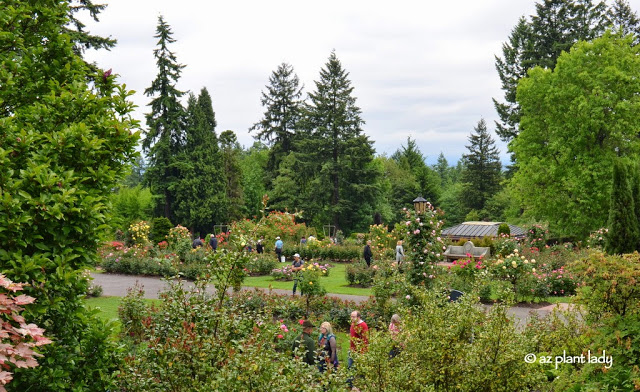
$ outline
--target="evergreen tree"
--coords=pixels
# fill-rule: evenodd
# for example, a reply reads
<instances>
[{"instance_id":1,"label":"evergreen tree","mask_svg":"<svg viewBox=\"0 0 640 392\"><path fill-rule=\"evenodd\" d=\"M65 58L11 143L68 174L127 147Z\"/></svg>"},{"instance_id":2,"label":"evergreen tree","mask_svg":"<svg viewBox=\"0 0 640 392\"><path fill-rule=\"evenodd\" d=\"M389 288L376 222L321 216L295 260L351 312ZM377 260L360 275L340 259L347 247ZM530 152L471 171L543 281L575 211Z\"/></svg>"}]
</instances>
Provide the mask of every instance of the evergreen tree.
<instances>
[{"instance_id":1,"label":"evergreen tree","mask_svg":"<svg viewBox=\"0 0 640 392\"><path fill-rule=\"evenodd\" d=\"M226 183L225 179L222 155L219 148L215 128L216 123L211 98L206 88L202 88L197 100L193 94L189 95L185 119L185 129L186 143L178 160L179 179L175 185L175 215L178 222L190 228L195 233L204 233L211 230L212 225L226 223L228 204L225 187Z\"/></svg>"},{"instance_id":2,"label":"evergreen tree","mask_svg":"<svg viewBox=\"0 0 640 392\"><path fill-rule=\"evenodd\" d=\"M626 0L616 0L609 9L608 17L616 32L620 32L624 35L631 34L635 36L634 44L638 44L640 40L640 20L636 12L633 11Z\"/></svg>"},{"instance_id":3,"label":"evergreen tree","mask_svg":"<svg viewBox=\"0 0 640 392\"><path fill-rule=\"evenodd\" d=\"M131 171L129 175L125 178L122 184L123 186L131 188L142 184L144 180L144 174L146 170L146 164L143 156L139 155L135 160L131 167Z\"/></svg>"},{"instance_id":4,"label":"evergreen tree","mask_svg":"<svg viewBox=\"0 0 640 392\"><path fill-rule=\"evenodd\" d=\"M80 56L87 49L105 49L109 50L115 46L117 41L109 36L108 38L90 34L85 30L86 24L76 17L76 14L82 11L87 11L89 15L95 22L99 22L98 15L106 8L107 4L95 4L90 0L73 0L69 2L68 16L70 25L75 28L64 27L64 31L70 38L74 45L74 52Z\"/></svg>"},{"instance_id":5,"label":"evergreen tree","mask_svg":"<svg viewBox=\"0 0 640 392\"><path fill-rule=\"evenodd\" d=\"M590 0L544 0L536 5L536 12L529 23L524 17L520 18L507 43L503 44L502 58L496 57L496 65L502 84L505 102L501 103L494 99L494 105L500 118L496 132L503 141L508 142L517 136L521 114L516 99L516 91L518 80L525 76L528 70L536 66L541 66L550 69L554 67L558 57L564 51L568 51L578 40L590 40L602 35L609 23L608 11L604 2L594 2Z\"/></svg>"},{"instance_id":6,"label":"evergreen tree","mask_svg":"<svg viewBox=\"0 0 640 392\"><path fill-rule=\"evenodd\" d=\"M463 189L462 196L463 198L462 203L470 210L475 210L479 211L483 209L487 201L500 189L501 173L501 165L499 157L499 152L492 137L487 130L485 120L481 119L468 139L471 144L466 146L469 152L463 155L464 163L464 169L462 175Z\"/></svg>"},{"instance_id":7,"label":"evergreen tree","mask_svg":"<svg viewBox=\"0 0 640 392\"><path fill-rule=\"evenodd\" d=\"M175 54L169 50L168 45L175 42L169 26L160 15L155 36L158 40L158 48L154 50L158 72L156 78L145 92L146 96L156 96L150 103L151 111L146 116L148 131L142 144L143 150L147 154L149 161L149 166L146 173L146 181L154 194L158 196L156 212L174 222L173 210L175 201L175 195L173 189L178 180L177 158L185 143L185 137L183 121L184 111L179 99L184 93L176 88L177 83L184 65L178 64Z\"/></svg>"},{"instance_id":8,"label":"evergreen tree","mask_svg":"<svg viewBox=\"0 0 640 392\"><path fill-rule=\"evenodd\" d=\"M302 101L299 99L302 95L299 79L295 73L292 66L283 62L272 74L269 79L269 83L266 87L267 90L262 92L261 105L266 108L262 119L251 127L249 131L257 131L256 139L266 142L271 147L266 170L271 180L274 176L282 159L292 151L297 125L300 118Z\"/></svg>"},{"instance_id":9,"label":"evergreen tree","mask_svg":"<svg viewBox=\"0 0 640 392\"><path fill-rule=\"evenodd\" d=\"M377 171L373 164L373 143L363 134L361 112L360 108L356 106L356 99L353 95L353 88L346 72L333 51L320 74L320 80L315 82L316 90L309 94L309 103L305 105L305 127L310 133L301 144L305 165L299 169L313 175L309 188L310 202L305 209L315 211L317 223L326 224L330 223L347 232L356 227L364 228L369 225L373 215L373 201L378 190L376 186Z\"/></svg>"},{"instance_id":10,"label":"evergreen tree","mask_svg":"<svg viewBox=\"0 0 640 392\"><path fill-rule=\"evenodd\" d=\"M433 167L433 169L440 178L440 183L441 187L445 187L450 180L450 168L447 160L442 152L439 155L436 163Z\"/></svg>"},{"instance_id":11,"label":"evergreen tree","mask_svg":"<svg viewBox=\"0 0 640 392\"><path fill-rule=\"evenodd\" d=\"M404 145L391 156L402 167L411 171L418 183L418 194L415 196L423 196L433 204L438 204L441 192L440 179L434 171L426 165L424 157L417 146L415 141L408 137L406 148Z\"/></svg>"},{"instance_id":12,"label":"evergreen tree","mask_svg":"<svg viewBox=\"0 0 640 392\"><path fill-rule=\"evenodd\" d=\"M606 239L605 247L607 252L611 254L616 254L631 253L635 250L640 238L640 232L636 215L636 209L630 181L636 176L629 172L629 165L618 160L614 163L613 172L613 180L608 225L609 230Z\"/></svg>"},{"instance_id":13,"label":"evergreen tree","mask_svg":"<svg viewBox=\"0 0 640 392\"><path fill-rule=\"evenodd\" d=\"M244 194L242 186L243 180L242 171L240 165L240 158L242 150L233 131L229 130L220 133L220 147L222 154L222 161L224 172L226 195L229 204L227 218L228 222L237 220L243 217L244 203Z\"/></svg>"}]
</instances>

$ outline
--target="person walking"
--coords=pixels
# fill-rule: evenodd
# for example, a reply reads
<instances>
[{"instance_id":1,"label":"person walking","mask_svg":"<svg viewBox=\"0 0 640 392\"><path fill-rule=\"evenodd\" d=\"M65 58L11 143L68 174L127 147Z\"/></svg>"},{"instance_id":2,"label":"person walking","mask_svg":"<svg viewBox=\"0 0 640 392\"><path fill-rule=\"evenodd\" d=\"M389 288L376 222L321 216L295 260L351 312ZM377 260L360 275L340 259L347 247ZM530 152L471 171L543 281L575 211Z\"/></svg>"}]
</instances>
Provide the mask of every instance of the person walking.
<instances>
[{"instance_id":1,"label":"person walking","mask_svg":"<svg viewBox=\"0 0 640 392\"><path fill-rule=\"evenodd\" d=\"M398 242L397 240L396 253L396 261L398 264L399 265L401 264L405 256L403 246L403 242L404 241L400 240Z\"/></svg>"},{"instance_id":2,"label":"person walking","mask_svg":"<svg viewBox=\"0 0 640 392\"><path fill-rule=\"evenodd\" d=\"M301 260L300 256L297 252L295 255L294 253L294 259L292 263L292 271L294 272L294 276L293 295L295 296L298 283L300 275L299 271L302 270L304 262L305 261Z\"/></svg>"},{"instance_id":3,"label":"person walking","mask_svg":"<svg viewBox=\"0 0 640 392\"><path fill-rule=\"evenodd\" d=\"M333 332L331 324L328 322L323 322L320 326L320 334L318 340L318 344L321 350L321 355L318 366L320 372L324 372L327 368L328 364L332 364L333 368L338 368L337 345L336 337Z\"/></svg>"},{"instance_id":4,"label":"person walking","mask_svg":"<svg viewBox=\"0 0 640 392\"><path fill-rule=\"evenodd\" d=\"M193 240L192 244L192 248L195 249L203 246L203 244L202 240L201 240L199 235L198 234L194 240Z\"/></svg>"},{"instance_id":5,"label":"person walking","mask_svg":"<svg viewBox=\"0 0 640 392\"><path fill-rule=\"evenodd\" d=\"M314 365L316 361L316 355L315 351L316 345L311 336L313 332L313 328L316 327L308 320L306 320L302 323L303 333L297 337L294 341L292 349L295 357L296 355L296 351L301 354L304 351L303 361L309 365Z\"/></svg>"},{"instance_id":6,"label":"person walking","mask_svg":"<svg viewBox=\"0 0 640 392\"><path fill-rule=\"evenodd\" d=\"M363 252L363 256L368 267L370 266L373 254L372 255L371 246L371 240L368 240L364 248Z\"/></svg>"},{"instance_id":7,"label":"person walking","mask_svg":"<svg viewBox=\"0 0 640 392\"><path fill-rule=\"evenodd\" d=\"M285 262L282 260L283 242L278 235L276 238L275 247L275 252L277 256L278 260L278 262Z\"/></svg>"}]
</instances>

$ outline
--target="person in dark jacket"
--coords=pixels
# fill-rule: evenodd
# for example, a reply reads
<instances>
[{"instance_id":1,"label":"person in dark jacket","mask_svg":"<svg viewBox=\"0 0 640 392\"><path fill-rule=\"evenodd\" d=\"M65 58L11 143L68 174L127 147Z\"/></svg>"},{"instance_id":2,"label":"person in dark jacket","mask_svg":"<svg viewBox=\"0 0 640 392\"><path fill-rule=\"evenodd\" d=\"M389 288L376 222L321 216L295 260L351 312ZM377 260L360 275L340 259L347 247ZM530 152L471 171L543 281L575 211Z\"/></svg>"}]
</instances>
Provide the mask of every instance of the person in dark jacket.
<instances>
[{"instance_id":1,"label":"person in dark jacket","mask_svg":"<svg viewBox=\"0 0 640 392\"><path fill-rule=\"evenodd\" d=\"M199 236L199 235L193 240L192 244L192 248L195 249L203 246L203 243Z\"/></svg>"},{"instance_id":2,"label":"person in dark jacket","mask_svg":"<svg viewBox=\"0 0 640 392\"><path fill-rule=\"evenodd\" d=\"M364 258L366 263L367 263L367 266L370 266L373 254L372 255L371 246L371 242L372 241L368 240L364 248L363 255Z\"/></svg>"},{"instance_id":3,"label":"person in dark jacket","mask_svg":"<svg viewBox=\"0 0 640 392\"><path fill-rule=\"evenodd\" d=\"M261 237L258 241L256 246L256 250L258 254L260 254L264 253L264 247L263 243L264 237Z\"/></svg>"},{"instance_id":4,"label":"person in dark jacket","mask_svg":"<svg viewBox=\"0 0 640 392\"><path fill-rule=\"evenodd\" d=\"M209 244L214 252L216 252L218 245L218 240L216 236L212 234L210 238Z\"/></svg>"}]
</instances>

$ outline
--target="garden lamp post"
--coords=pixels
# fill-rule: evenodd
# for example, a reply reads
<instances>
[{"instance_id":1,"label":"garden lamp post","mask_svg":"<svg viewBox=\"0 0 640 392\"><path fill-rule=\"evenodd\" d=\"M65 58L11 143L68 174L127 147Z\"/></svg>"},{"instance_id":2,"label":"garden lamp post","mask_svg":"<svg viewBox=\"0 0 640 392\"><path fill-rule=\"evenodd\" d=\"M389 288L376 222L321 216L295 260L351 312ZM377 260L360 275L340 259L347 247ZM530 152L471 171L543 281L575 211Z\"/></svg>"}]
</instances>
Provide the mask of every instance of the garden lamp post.
<instances>
[{"instance_id":1,"label":"garden lamp post","mask_svg":"<svg viewBox=\"0 0 640 392\"><path fill-rule=\"evenodd\" d=\"M417 214L421 214L425 212L427 204L427 200L420 196L413 200L414 207Z\"/></svg>"}]
</instances>

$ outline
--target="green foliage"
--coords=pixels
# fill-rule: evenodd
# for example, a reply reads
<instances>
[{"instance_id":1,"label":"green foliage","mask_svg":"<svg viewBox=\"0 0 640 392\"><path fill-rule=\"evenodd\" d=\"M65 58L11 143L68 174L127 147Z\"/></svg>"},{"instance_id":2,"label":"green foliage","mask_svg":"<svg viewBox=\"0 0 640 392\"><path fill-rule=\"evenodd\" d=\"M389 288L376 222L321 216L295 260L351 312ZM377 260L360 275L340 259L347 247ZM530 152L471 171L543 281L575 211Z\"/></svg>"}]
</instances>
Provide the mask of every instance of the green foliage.
<instances>
[{"instance_id":1,"label":"green foliage","mask_svg":"<svg viewBox=\"0 0 640 392\"><path fill-rule=\"evenodd\" d=\"M223 224L227 222L228 201L226 197L226 184L222 155L218 146L218 141L215 131L216 121L211 98L206 88L203 88L197 98L193 94L189 94L184 121L184 134L185 140L184 147L178 153L176 158L179 163L177 167L179 178L171 189L175 194L175 199L173 207L176 220L190 228L196 233L204 233L210 230L214 224Z\"/></svg>"},{"instance_id":2,"label":"green foliage","mask_svg":"<svg viewBox=\"0 0 640 392\"><path fill-rule=\"evenodd\" d=\"M373 284L374 278L376 271L373 267L369 267L365 262L359 260L359 262L350 264L346 266L345 271L345 277L349 285L358 285L362 287L369 287Z\"/></svg>"},{"instance_id":3,"label":"green foliage","mask_svg":"<svg viewBox=\"0 0 640 392\"><path fill-rule=\"evenodd\" d=\"M532 225L525 227L525 235L524 246L536 248L541 249L545 247L549 236L549 231L546 225L540 224L532 224Z\"/></svg>"},{"instance_id":4,"label":"green foliage","mask_svg":"<svg viewBox=\"0 0 640 392\"><path fill-rule=\"evenodd\" d=\"M471 210L482 210L486 204L500 189L501 173L501 166L499 152L491 135L488 133L484 119L481 119L468 139L470 144L466 146L469 152L463 155L464 168L462 174L462 181L463 185L462 194L462 204Z\"/></svg>"},{"instance_id":5,"label":"green foliage","mask_svg":"<svg viewBox=\"0 0 640 392\"><path fill-rule=\"evenodd\" d=\"M519 84L518 99L523 111L519 135L510 145L510 149L515 155L518 170L511 179L512 194L518 198L524 210L524 216L537 220L548 221L550 230L557 235L584 238L592 231L604 226L610 202L612 180L611 169L613 162L621 156L631 160L637 158L640 144L630 124L638 123L640 100L636 93L640 87L640 59L637 46L632 46L632 37L622 38L608 33L590 43L581 42L569 53L562 54L554 70L535 68Z\"/></svg>"},{"instance_id":6,"label":"green foliage","mask_svg":"<svg viewBox=\"0 0 640 392\"><path fill-rule=\"evenodd\" d=\"M267 254L256 254L251 255L250 259L247 264L246 267L250 275L255 276L266 275L270 275L273 270L277 267L278 263L275 259L273 255Z\"/></svg>"},{"instance_id":7,"label":"green foliage","mask_svg":"<svg viewBox=\"0 0 640 392\"><path fill-rule=\"evenodd\" d=\"M486 314L474 302L471 295L463 296L461 301L449 304L446 296L436 291L415 290L398 310L402 318L401 331L395 341L386 332L371 333L369 348L366 353L356 356L356 362L354 386L364 391L382 390L387 391L510 391L541 387L545 382L544 372L536 366L522 366L522 359L530 349L527 338L516 331L514 324L508 319L505 306L495 306ZM394 345L401 347L400 353L393 358L389 358L389 352Z\"/></svg>"},{"instance_id":8,"label":"green foliage","mask_svg":"<svg viewBox=\"0 0 640 392\"><path fill-rule=\"evenodd\" d=\"M630 253L635 251L640 240L640 229L636 215L636 209L634 197L632 190L631 180L635 180L635 174L629 169L637 167L634 165L630 165L620 161L615 161L613 168L613 181L611 194L611 198L605 248L608 254L617 254Z\"/></svg>"},{"instance_id":9,"label":"green foliage","mask_svg":"<svg viewBox=\"0 0 640 392\"><path fill-rule=\"evenodd\" d=\"M502 235L510 236L510 234L511 234L509 225L507 223L503 223L499 225L497 233L498 237L499 237Z\"/></svg>"},{"instance_id":10,"label":"green foliage","mask_svg":"<svg viewBox=\"0 0 640 392\"><path fill-rule=\"evenodd\" d=\"M243 181L243 174L240 165L241 148L237 141L237 138L234 132L230 130L226 130L220 134L220 147L222 154L222 163L224 170L226 189L226 197L229 202L228 210L227 221L234 221L243 218L244 198L244 191L242 187Z\"/></svg>"},{"instance_id":11,"label":"green foliage","mask_svg":"<svg viewBox=\"0 0 640 392\"><path fill-rule=\"evenodd\" d=\"M169 44L174 43L173 32L162 16L159 16L156 34L158 48L154 50L158 72L156 78L145 91L145 95L153 98L150 104L151 112L146 115L148 130L142 143L143 151L147 154L149 161L149 166L145 174L146 181L150 186L152 193L157 196L156 213L174 221L175 197L175 188L178 178L178 158L186 139L183 124L185 114L180 99L184 93L177 89L176 85L182 71L185 66L177 63L176 55L169 50Z\"/></svg>"},{"instance_id":12,"label":"green foliage","mask_svg":"<svg viewBox=\"0 0 640 392\"><path fill-rule=\"evenodd\" d=\"M441 232L443 223L442 218L443 214L441 210L437 210L428 202L427 207L424 212L419 213L412 210L405 210L405 220L403 225L406 232L404 249L411 266L408 272L410 282L413 284L429 283L432 272L434 265L444 259L443 254L446 248L441 237Z\"/></svg>"},{"instance_id":13,"label":"green foliage","mask_svg":"<svg viewBox=\"0 0 640 392\"><path fill-rule=\"evenodd\" d=\"M265 168L267 163L269 151L263 144L257 142L247 151L245 151L240 161L241 170L243 174L242 179L243 181L242 186L244 193L245 208L247 216L256 218L261 216L264 212L263 207L263 198L267 193L265 183Z\"/></svg>"},{"instance_id":14,"label":"green foliage","mask_svg":"<svg viewBox=\"0 0 640 392\"><path fill-rule=\"evenodd\" d=\"M37 368L17 371L11 385L16 390L103 390L110 387L117 362L118 348L110 338L111 326L102 323L86 310L81 299L87 291L88 283L81 271L95 263L97 245L105 235L110 194L126 171L126 167L136 156L137 124L130 116L133 105L127 100L131 93L116 83L116 76L101 71L91 72L82 59L74 54L70 37L63 32L70 11L66 3L5 1L0 29L0 83L3 87L0 91L0 201L0 268L10 280L30 282L24 293L39 300L24 313L25 318L43 328L55 342L41 350L47 359Z\"/></svg>"},{"instance_id":15,"label":"green foliage","mask_svg":"<svg viewBox=\"0 0 640 392\"><path fill-rule=\"evenodd\" d=\"M397 200L402 204L398 209L404 207L419 194L436 205L440 199L441 189L441 181L437 173L436 173L425 164L425 158L420 151L415 141L408 137L406 147L402 146L392 155L392 159L405 171L411 173L414 179L415 186L417 187L416 192L408 197ZM405 190L410 191L412 186ZM407 178L408 181L411 182L411 178Z\"/></svg>"},{"instance_id":16,"label":"green foliage","mask_svg":"<svg viewBox=\"0 0 640 392\"><path fill-rule=\"evenodd\" d=\"M526 77L529 70L537 66L553 70L562 52L567 52L578 40L589 41L604 34L606 28L613 24L614 31L620 31L625 35L630 33L635 34L634 41L638 39L638 17L625 1L615 1L608 10L604 2L566 0L552 1L546 0L536 4L536 13L529 18L521 17L509 36L508 41L503 44L501 57L496 57L496 65L504 93L505 103L492 99L501 120L497 125L497 133L503 141L508 142L519 135L518 126L522 112L516 100L516 88L520 79Z\"/></svg>"},{"instance_id":17,"label":"green foliage","mask_svg":"<svg viewBox=\"0 0 640 392\"><path fill-rule=\"evenodd\" d=\"M356 102L348 75L333 51L325 66L320 72L320 80L315 82L316 90L309 94L309 100L304 109L303 128L309 132L298 144L297 151L302 152L299 158L302 163L298 170L304 173L306 180L304 184L298 183L297 191L305 192L305 210L312 222L318 226L330 223L348 233L353 230L361 230L369 224L368 220L374 215L373 202L378 191L376 185L378 172L373 163L374 150L371 142L361 129L364 122L360 116L361 111Z\"/></svg>"},{"instance_id":18,"label":"green foliage","mask_svg":"<svg viewBox=\"0 0 640 392\"><path fill-rule=\"evenodd\" d=\"M262 141L266 141L270 147L265 169L271 183L276 176L282 160L293 150L293 146L301 115L302 103L301 97L303 89L300 85L299 79L295 73L292 66L283 62L271 75L266 90L262 92L261 103L265 110L262 119L251 127L249 131L257 131L255 138Z\"/></svg>"},{"instance_id":19,"label":"green foliage","mask_svg":"<svg viewBox=\"0 0 640 392\"><path fill-rule=\"evenodd\" d=\"M110 199L112 206L112 227L126 232L130 225L136 221L143 220L150 220L153 206L152 194L149 189L138 185L132 188L124 187L120 187L117 192L112 195Z\"/></svg>"},{"instance_id":20,"label":"green foliage","mask_svg":"<svg viewBox=\"0 0 640 392\"><path fill-rule=\"evenodd\" d=\"M152 225L150 234L150 238L156 243L166 240L169 233L172 228L172 225L168 218L163 217L153 218Z\"/></svg>"},{"instance_id":21,"label":"green foliage","mask_svg":"<svg viewBox=\"0 0 640 392\"><path fill-rule=\"evenodd\" d=\"M597 318L607 313L617 315L624 316L628 313L637 312L640 307L640 288L637 283L640 278L640 256L637 252L620 256L608 256L600 252L592 252L589 256L573 263L570 268L579 276L588 290L582 290L579 300L586 305L591 315Z\"/></svg>"},{"instance_id":22,"label":"green foliage","mask_svg":"<svg viewBox=\"0 0 640 392\"><path fill-rule=\"evenodd\" d=\"M150 316L150 312L146 305L144 298L144 287L136 281L136 284L131 288L127 288L127 294L122 300L118 308L118 317L122 325L121 332L122 336L130 338L139 343L143 339L145 332L145 323Z\"/></svg>"}]
</instances>

